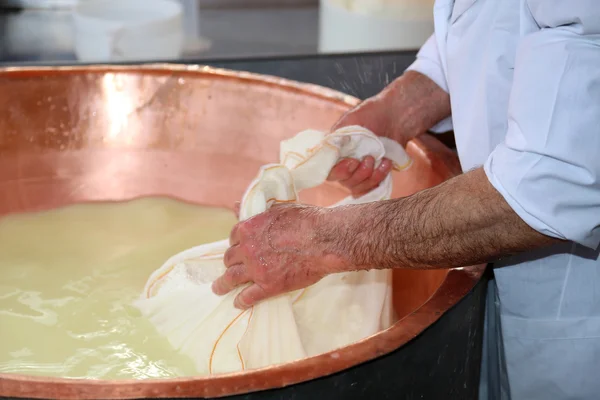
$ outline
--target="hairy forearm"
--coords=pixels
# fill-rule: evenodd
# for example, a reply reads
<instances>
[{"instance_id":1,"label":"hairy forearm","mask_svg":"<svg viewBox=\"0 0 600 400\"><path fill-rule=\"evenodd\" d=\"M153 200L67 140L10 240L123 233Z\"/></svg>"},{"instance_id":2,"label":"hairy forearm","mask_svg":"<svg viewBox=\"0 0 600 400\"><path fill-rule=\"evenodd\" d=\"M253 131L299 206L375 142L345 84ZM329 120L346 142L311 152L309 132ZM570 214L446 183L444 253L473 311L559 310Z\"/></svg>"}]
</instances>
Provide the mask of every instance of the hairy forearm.
<instances>
[{"instance_id":1,"label":"hairy forearm","mask_svg":"<svg viewBox=\"0 0 600 400\"><path fill-rule=\"evenodd\" d=\"M343 228L337 232L339 254L346 254L348 264L356 268L445 268L451 268L493 261L501 257L549 245L559 240L538 233L521 220L489 182L482 169L478 169L452 179L440 185L405 198L347 207L332 212L332 218L338 218Z\"/></svg>"},{"instance_id":2,"label":"hairy forearm","mask_svg":"<svg viewBox=\"0 0 600 400\"><path fill-rule=\"evenodd\" d=\"M390 131L396 133L397 137L391 137L403 145L412 138L427 131L440 121L451 115L450 99L449 95L433 81L426 76L414 71L407 71L379 94L389 106L393 127Z\"/></svg>"}]
</instances>

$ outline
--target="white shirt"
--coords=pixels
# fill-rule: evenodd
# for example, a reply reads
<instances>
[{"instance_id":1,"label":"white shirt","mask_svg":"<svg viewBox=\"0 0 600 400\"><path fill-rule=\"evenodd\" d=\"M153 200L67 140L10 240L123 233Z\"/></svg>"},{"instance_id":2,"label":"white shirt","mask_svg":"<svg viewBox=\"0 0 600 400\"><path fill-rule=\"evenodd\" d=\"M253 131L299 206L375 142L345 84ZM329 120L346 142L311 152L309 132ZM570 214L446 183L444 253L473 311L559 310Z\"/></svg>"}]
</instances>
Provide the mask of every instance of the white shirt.
<instances>
[{"instance_id":1,"label":"white shirt","mask_svg":"<svg viewBox=\"0 0 600 400\"><path fill-rule=\"evenodd\" d=\"M423 72L451 94L453 124L461 162L464 170L483 165L492 183L523 219L540 232L556 237L572 240L596 248L600 242L600 96L600 0L438 0L435 5L436 32L422 48L415 63L408 68ZM446 22L437 15L448 15Z\"/></svg>"},{"instance_id":2,"label":"white shirt","mask_svg":"<svg viewBox=\"0 0 600 400\"><path fill-rule=\"evenodd\" d=\"M600 365L600 263L597 256L600 239L600 0L437 0L434 7L435 33L421 49L415 62L409 69L424 73L451 94L452 116L435 127L436 131L454 129L459 156L464 171L483 165L489 180L524 221L540 233L572 241L556 247L509 258L497 264L495 270L502 327L497 339L504 345L509 379L505 390L518 399L597 398L600 388L597 372Z\"/></svg>"}]
</instances>

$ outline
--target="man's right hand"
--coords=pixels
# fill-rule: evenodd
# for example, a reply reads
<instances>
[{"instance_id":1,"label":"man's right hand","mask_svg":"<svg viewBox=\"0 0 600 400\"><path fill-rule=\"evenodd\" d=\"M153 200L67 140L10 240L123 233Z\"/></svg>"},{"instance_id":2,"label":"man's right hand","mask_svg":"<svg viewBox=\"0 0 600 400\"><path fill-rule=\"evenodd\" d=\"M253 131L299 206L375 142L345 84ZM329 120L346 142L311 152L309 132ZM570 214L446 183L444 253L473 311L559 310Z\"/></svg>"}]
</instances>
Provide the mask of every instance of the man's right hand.
<instances>
[{"instance_id":1,"label":"man's right hand","mask_svg":"<svg viewBox=\"0 0 600 400\"><path fill-rule=\"evenodd\" d=\"M434 82L426 76L414 71L409 71L389 85L379 94L364 101L356 107L346 113L330 130L334 131L345 126L358 125L368 129L377 135L398 141L402 146L418 135L424 133L442 119L450 115L450 100L448 94ZM375 169L373 157L367 157L363 160L345 159L340 161L331 171L328 179L332 181L338 181L350 191L354 197L362 196L378 186L385 178L392 169L392 162L386 159Z\"/></svg>"},{"instance_id":2,"label":"man's right hand","mask_svg":"<svg viewBox=\"0 0 600 400\"><path fill-rule=\"evenodd\" d=\"M333 181L338 181L344 186L349 189L354 197L359 197L378 187L392 169L392 161L385 158L376 169L374 158L369 156L362 160L346 159L339 162L331 171L328 180ZM391 117L393 108L384 93L382 93L367 100L348 112L332 127L332 132L344 126L358 125L368 129L379 136L395 137L393 121Z\"/></svg>"}]
</instances>

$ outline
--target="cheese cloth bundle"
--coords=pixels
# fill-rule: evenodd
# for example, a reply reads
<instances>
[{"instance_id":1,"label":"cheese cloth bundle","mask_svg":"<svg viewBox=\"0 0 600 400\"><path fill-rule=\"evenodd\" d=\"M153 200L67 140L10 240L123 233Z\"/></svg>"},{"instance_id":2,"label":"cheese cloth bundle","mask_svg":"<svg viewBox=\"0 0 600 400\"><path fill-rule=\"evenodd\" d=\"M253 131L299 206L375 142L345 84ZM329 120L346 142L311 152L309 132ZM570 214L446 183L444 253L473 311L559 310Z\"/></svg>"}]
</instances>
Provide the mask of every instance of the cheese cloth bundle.
<instances>
[{"instance_id":1,"label":"cheese cloth bundle","mask_svg":"<svg viewBox=\"0 0 600 400\"><path fill-rule=\"evenodd\" d=\"M172 257L149 277L141 297L135 304L174 348L192 358L200 375L241 371L287 362L333 350L362 339L390 326L393 321L393 309L391 301L391 270L359 271L333 274L307 288L266 300L245 311L234 308L234 298L247 284L223 296L216 296L211 289L211 283L225 271L223 256L230 244L227 239L188 249ZM314 130L306 130L280 144L280 163L261 166L258 176L248 187L241 202L240 220L244 220L265 211L274 204L296 202L301 190L317 186L325 182L332 168L342 158L361 159L369 155L375 158L377 167L384 156L392 160L395 170L402 170L411 166L411 160L401 146L392 140L378 137L368 130L358 126L344 127L330 134ZM378 188L359 198L348 197L332 206L370 202L390 198L392 190L392 178L389 174Z\"/></svg>"}]
</instances>

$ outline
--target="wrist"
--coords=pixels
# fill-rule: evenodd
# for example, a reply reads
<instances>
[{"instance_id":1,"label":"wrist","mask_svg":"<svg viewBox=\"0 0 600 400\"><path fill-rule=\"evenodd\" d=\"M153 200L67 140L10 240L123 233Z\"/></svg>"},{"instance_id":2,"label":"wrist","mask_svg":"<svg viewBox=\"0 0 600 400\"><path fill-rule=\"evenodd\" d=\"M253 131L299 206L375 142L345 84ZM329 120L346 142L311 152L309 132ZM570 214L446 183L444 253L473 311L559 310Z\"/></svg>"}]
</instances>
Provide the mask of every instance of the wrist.
<instances>
[{"instance_id":1,"label":"wrist","mask_svg":"<svg viewBox=\"0 0 600 400\"><path fill-rule=\"evenodd\" d=\"M428 77L415 71L408 71L393 82L378 95L386 105L389 111L391 128L390 132L396 137L390 137L404 146L409 141L417 136L426 132L440 121L449 116L451 112L449 95L440 87Z\"/></svg>"},{"instance_id":2,"label":"wrist","mask_svg":"<svg viewBox=\"0 0 600 400\"><path fill-rule=\"evenodd\" d=\"M373 238L377 236L378 223L374 223L373 203L342 206L325 209L322 236L325 245L324 254L329 257L334 272L343 272L370 269L375 268L376 255L369 253L377 250L373 244Z\"/></svg>"}]
</instances>

